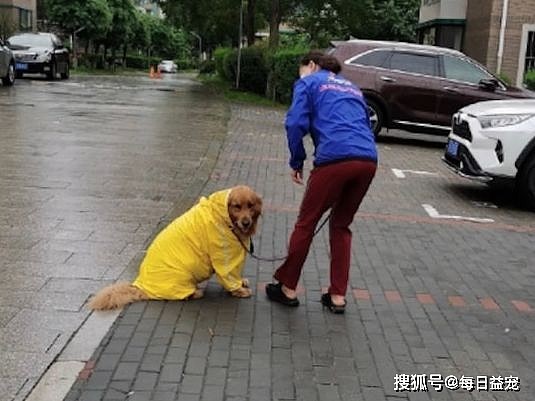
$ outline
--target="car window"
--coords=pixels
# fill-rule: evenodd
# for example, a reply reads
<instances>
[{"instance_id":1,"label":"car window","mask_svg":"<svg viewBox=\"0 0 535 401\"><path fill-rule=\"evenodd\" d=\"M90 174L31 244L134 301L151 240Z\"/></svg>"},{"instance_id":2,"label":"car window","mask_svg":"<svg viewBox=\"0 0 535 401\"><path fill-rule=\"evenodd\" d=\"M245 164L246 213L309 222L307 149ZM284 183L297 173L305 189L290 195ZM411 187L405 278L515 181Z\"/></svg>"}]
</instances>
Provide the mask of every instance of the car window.
<instances>
[{"instance_id":1,"label":"car window","mask_svg":"<svg viewBox=\"0 0 535 401\"><path fill-rule=\"evenodd\" d=\"M394 52L390 60L390 68L394 70L404 71L414 73L432 76L438 75L438 62L437 57L430 55L419 54L404 52Z\"/></svg>"},{"instance_id":2,"label":"car window","mask_svg":"<svg viewBox=\"0 0 535 401\"><path fill-rule=\"evenodd\" d=\"M444 73L445 77L449 79L478 84L483 79L489 79L494 77L487 73L476 65L466 60L460 58L447 55L443 55Z\"/></svg>"},{"instance_id":3,"label":"car window","mask_svg":"<svg viewBox=\"0 0 535 401\"><path fill-rule=\"evenodd\" d=\"M383 66L389 54L389 51L383 50L374 50L359 56L358 56L351 61L350 64L363 65L379 67Z\"/></svg>"}]
</instances>

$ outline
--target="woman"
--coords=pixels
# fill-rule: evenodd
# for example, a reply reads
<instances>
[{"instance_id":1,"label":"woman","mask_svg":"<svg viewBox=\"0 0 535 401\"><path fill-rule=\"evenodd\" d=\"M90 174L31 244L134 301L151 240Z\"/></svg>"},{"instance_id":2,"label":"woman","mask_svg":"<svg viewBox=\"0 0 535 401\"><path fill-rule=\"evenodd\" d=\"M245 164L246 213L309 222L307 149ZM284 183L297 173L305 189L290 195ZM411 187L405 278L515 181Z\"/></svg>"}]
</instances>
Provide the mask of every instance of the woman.
<instances>
[{"instance_id":1,"label":"woman","mask_svg":"<svg viewBox=\"0 0 535 401\"><path fill-rule=\"evenodd\" d=\"M370 127L367 105L359 88L338 74L342 68L335 58L313 50L300 61L300 78L294 86L293 102L286 116L286 127L290 156L291 177L295 183L303 185L303 166L306 155L302 138L310 132L315 148L314 167L310 174L297 221L289 243L288 257L273 276L279 282L266 285L266 293L270 300L289 306L299 306L299 301L296 296L296 287L311 244L315 228L323 213L331 208L330 225L330 249L331 253L330 276L331 283L328 292L322 295L321 303L333 313L344 313L346 304L345 297L348 283L352 234L349 228L375 174L377 162L377 154L374 137Z\"/></svg>"}]
</instances>

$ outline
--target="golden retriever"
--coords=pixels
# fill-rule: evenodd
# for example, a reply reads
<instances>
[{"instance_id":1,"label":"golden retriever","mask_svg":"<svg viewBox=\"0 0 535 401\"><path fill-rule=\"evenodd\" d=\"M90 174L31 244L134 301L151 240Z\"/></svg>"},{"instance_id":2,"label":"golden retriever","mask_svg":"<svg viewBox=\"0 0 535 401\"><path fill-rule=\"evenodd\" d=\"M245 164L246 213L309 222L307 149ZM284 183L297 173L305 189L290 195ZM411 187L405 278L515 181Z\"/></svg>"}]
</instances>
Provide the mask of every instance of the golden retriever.
<instances>
[{"instance_id":1,"label":"golden retriever","mask_svg":"<svg viewBox=\"0 0 535 401\"><path fill-rule=\"evenodd\" d=\"M256 230L258 219L262 212L262 198L247 186L237 186L232 188L214 193L207 198L201 198L197 204L162 230L149 247L139 270L138 276L133 283L119 282L100 290L89 302L89 308L95 310L105 310L118 308L133 302L152 299L168 300L200 299L204 294L199 285L215 274L219 282L232 296L244 298L252 295L248 281L241 276L250 239Z\"/></svg>"}]
</instances>

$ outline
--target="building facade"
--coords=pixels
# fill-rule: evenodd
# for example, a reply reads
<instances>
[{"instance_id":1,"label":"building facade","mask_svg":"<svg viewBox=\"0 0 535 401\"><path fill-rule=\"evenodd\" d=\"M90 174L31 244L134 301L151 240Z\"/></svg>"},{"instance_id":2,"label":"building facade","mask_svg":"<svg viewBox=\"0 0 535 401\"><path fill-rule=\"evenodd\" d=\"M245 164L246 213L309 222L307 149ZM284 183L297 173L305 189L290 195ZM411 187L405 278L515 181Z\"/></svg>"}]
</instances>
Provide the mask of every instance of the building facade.
<instances>
[{"instance_id":1,"label":"building facade","mask_svg":"<svg viewBox=\"0 0 535 401\"><path fill-rule=\"evenodd\" d=\"M0 28L4 35L15 32L24 31L36 31L36 21L37 17L36 8L36 0L0 0Z\"/></svg>"},{"instance_id":2,"label":"building facade","mask_svg":"<svg viewBox=\"0 0 535 401\"><path fill-rule=\"evenodd\" d=\"M134 3L139 10L155 17L160 18L164 18L164 15L161 9L158 5L156 1L152 0L134 0Z\"/></svg>"},{"instance_id":3,"label":"building facade","mask_svg":"<svg viewBox=\"0 0 535 401\"><path fill-rule=\"evenodd\" d=\"M458 49L485 65L492 71L507 77L519 87L522 83L525 72L531 69L535 69L535 0L422 0L418 30L420 43L430 44Z\"/></svg>"}]
</instances>

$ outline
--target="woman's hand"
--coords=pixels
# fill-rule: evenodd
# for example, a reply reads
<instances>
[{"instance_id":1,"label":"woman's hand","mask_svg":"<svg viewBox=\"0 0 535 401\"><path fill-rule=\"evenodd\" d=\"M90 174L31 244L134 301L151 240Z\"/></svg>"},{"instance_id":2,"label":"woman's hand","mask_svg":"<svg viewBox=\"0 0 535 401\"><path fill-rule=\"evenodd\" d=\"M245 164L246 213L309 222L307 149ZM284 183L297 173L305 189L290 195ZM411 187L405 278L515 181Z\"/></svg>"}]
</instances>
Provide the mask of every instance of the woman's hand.
<instances>
[{"instance_id":1,"label":"woman's hand","mask_svg":"<svg viewBox=\"0 0 535 401\"><path fill-rule=\"evenodd\" d=\"M291 177L294 183L296 183L300 185L303 185L304 183L303 178L303 174L302 170L292 170L291 175Z\"/></svg>"}]
</instances>

